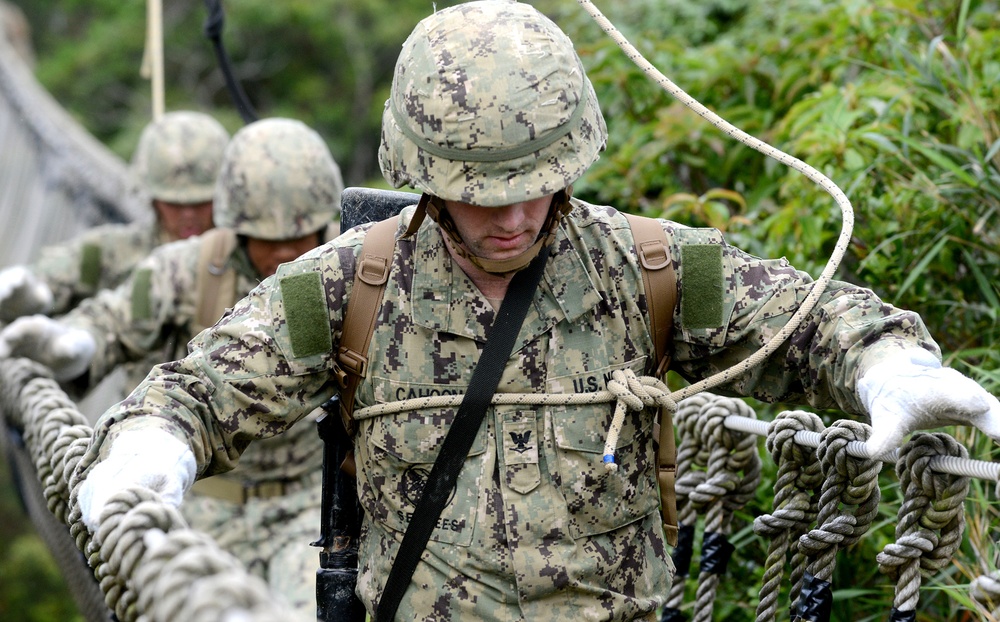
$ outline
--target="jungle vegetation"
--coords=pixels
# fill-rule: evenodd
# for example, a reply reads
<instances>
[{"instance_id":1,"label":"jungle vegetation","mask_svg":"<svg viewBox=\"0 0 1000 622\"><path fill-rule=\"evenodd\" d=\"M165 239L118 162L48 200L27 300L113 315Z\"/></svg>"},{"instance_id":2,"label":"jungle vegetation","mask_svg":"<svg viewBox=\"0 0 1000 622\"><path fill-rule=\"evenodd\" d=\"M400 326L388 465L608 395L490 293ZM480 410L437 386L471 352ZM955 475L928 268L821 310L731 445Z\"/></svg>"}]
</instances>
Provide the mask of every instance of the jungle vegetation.
<instances>
[{"instance_id":1,"label":"jungle vegetation","mask_svg":"<svg viewBox=\"0 0 1000 622\"><path fill-rule=\"evenodd\" d=\"M632 0L597 4L658 69L683 90L739 128L811 165L832 179L850 198L856 217L851 242L837 277L871 287L889 303L919 311L942 347L946 362L1000 394L1000 43L1000 3L994 0L788 0L778 3L743 0ZM761 257L786 257L796 266L818 276L831 252L841 227L841 214L830 197L801 174L731 139L662 91L638 70L572 0L535 1L572 36L598 93L611 132L606 153L575 187L577 196L630 211L723 230L730 241ZM227 4L224 38L239 78L261 116L293 116L313 126L326 138L350 185L384 185L375 162L379 121L400 44L420 16L455 2L414 0L243 0ZM144 42L144 6L110 0L16 0L32 24L39 80L84 126L126 159L150 115L149 85L138 73ZM207 12L199 0L165 2L167 109L194 108L213 112L234 132L241 124L202 28ZM965 587L974 577L995 570L996 491L974 481L964 542L948 568L925 580L918 620L981 618ZM883 501L872 532L840 556L834 578L834 620L881 620L893 605L893 582L878 572L874 557L891 541L899 503L899 482L888 468L883 473ZM740 579L721 582L716 620L754 620L766 543L752 533L752 517L770 511L775 472L766 455L764 479L753 502L737 516L732 539L737 548L728 571ZM998 452L989 440L966 429L949 429L978 459L993 460ZM26 558L21 539L0 536L0 569ZM0 615L19 594L5 571L0 586ZM29 539L31 530L4 519L0 530ZM754 404L760 418L768 419L785 406Z\"/></svg>"}]
</instances>

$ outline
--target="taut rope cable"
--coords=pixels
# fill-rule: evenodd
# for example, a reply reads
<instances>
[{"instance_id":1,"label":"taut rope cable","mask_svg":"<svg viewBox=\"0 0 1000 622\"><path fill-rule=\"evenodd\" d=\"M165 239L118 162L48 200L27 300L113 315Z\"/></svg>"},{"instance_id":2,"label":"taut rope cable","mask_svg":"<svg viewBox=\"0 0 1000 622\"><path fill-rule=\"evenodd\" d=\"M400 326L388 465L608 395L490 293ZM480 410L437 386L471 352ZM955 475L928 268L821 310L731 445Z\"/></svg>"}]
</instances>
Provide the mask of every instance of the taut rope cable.
<instances>
[{"instance_id":1,"label":"taut rope cable","mask_svg":"<svg viewBox=\"0 0 1000 622\"><path fill-rule=\"evenodd\" d=\"M490 403L497 405L538 406L545 405L589 405L616 401L616 409L636 406L641 403L641 407L661 406L674 396L662 382L652 377L638 377L630 370L617 370L612 373L610 387L622 388L641 387L640 395L619 393L611 388L591 393L553 394L519 393L497 393ZM462 395L439 395L379 404L356 410L353 417L357 420L415 410L454 408L461 403ZM1000 463L964 459L951 456L937 456L931 460L931 468L935 471L984 479L995 482L1000 481ZM767 436L768 422L730 414L725 420L725 426L731 430ZM820 433L804 430L796 433L795 441L808 447L819 447ZM865 443L858 441L849 441L845 448L847 455L860 458L871 457ZM879 457L882 462L896 463L899 453L898 449ZM617 441L616 434L613 443L609 443L612 448Z\"/></svg>"}]
</instances>

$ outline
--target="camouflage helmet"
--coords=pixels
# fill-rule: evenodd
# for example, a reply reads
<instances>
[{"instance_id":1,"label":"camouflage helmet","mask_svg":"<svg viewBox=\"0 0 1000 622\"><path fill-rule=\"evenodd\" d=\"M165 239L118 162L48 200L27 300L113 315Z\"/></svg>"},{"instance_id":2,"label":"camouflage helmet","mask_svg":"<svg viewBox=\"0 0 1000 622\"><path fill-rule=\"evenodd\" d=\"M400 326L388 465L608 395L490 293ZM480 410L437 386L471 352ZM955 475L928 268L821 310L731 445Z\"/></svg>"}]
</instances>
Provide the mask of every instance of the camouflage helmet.
<instances>
[{"instance_id":1,"label":"camouflage helmet","mask_svg":"<svg viewBox=\"0 0 1000 622\"><path fill-rule=\"evenodd\" d=\"M224 150L230 138L228 133L220 123L210 116L202 113L189 111L177 111L164 114L160 119L147 125L142 132L132 162L132 168L137 184L152 198L171 203L185 204L206 202L212 199L216 179L222 160Z\"/></svg>"},{"instance_id":2,"label":"camouflage helmet","mask_svg":"<svg viewBox=\"0 0 1000 622\"><path fill-rule=\"evenodd\" d=\"M280 118L259 120L236 132L226 151L214 194L213 216L216 226L231 228L241 235L264 240L289 240L320 231L332 223L339 212L343 184L339 168L320 135L300 121Z\"/></svg>"},{"instance_id":3,"label":"camouflage helmet","mask_svg":"<svg viewBox=\"0 0 1000 622\"><path fill-rule=\"evenodd\" d=\"M405 42L395 68L390 97L384 107L379 161L383 175L394 187L409 185L441 198L484 206L500 206L553 194L573 183L597 160L606 143L607 131L593 88L569 39L555 24L531 6L507 0L486 0L465 3L438 11L421 21Z\"/></svg>"}]
</instances>

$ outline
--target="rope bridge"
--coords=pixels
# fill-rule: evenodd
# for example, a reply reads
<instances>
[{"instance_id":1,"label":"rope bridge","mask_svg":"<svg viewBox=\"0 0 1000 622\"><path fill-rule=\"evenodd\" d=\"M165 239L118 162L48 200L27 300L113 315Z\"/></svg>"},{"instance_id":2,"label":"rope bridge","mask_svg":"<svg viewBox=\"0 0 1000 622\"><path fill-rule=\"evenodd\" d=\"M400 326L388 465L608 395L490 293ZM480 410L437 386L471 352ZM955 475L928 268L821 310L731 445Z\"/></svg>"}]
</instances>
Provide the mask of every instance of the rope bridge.
<instances>
[{"instance_id":1,"label":"rope bridge","mask_svg":"<svg viewBox=\"0 0 1000 622\"><path fill-rule=\"evenodd\" d=\"M606 453L612 454L624 410L656 405L674 407L678 442L677 498L682 532L672 556L678 573L660 620L674 622L687 613L696 621L712 620L720 581L728 573L734 547L729 541L737 513L751 501L760 487L762 466L759 436L776 468L772 511L753 520L753 532L768 543L756 618L774 621L787 606L794 620L828 620L830 583L839 553L870 531L881 497L878 479L887 464L894 463L902 498L893 541L872 560L895 586L892 620L914 619L922 580L948 566L966 531L964 504L972 478L1000 481L1000 464L969 460L965 447L946 434L919 434L899 450L876 461L863 449L868 427L845 419L826 427L815 413L784 411L771 422L758 421L746 402L699 392L700 386L672 395L658 381L632 377L616 377L604 392L582 396L498 396L498 400L523 400L521 404L614 402L617 422L609 431ZM82 524L72 475L90 440L92 430L78 408L43 367L20 358L0 364L0 419L7 434L0 434L0 447L12 465L29 515L62 568L80 611L88 621L286 620L292 615L279 598L206 535L190 529L176 510L145 489L131 489L115 497L109 507L111 515L94 535ZM0 0L0 143L0 222L6 223L0 243L0 265L28 262L39 247L101 222L134 220L145 212L129 187L125 165L77 125L33 79L25 41L17 36L17 18ZM845 212L845 239L852 217L847 200L817 172L728 127L726 133L802 171L832 194ZM994 617L1000 613L1000 572L977 577L969 586L969 597ZM662 76L656 80L688 105L698 108ZM359 417L389 414L387 410L367 409L354 414ZM695 549L701 548L697 578L691 576ZM836 255L821 280L828 278L840 255ZM593 5L579 0L597 19ZM614 36L611 24L597 20ZM421 406L448 406L446 401ZM695 542L702 524L700 547Z\"/></svg>"},{"instance_id":2,"label":"rope bridge","mask_svg":"<svg viewBox=\"0 0 1000 622\"><path fill-rule=\"evenodd\" d=\"M922 579L948 566L965 533L964 504L972 478L1000 481L1000 464L970 460L966 448L945 433L918 433L904 446L878 460L867 456L863 445L871 430L866 424L841 419L826 427L814 412L783 411L771 422L759 421L745 401L701 393L678 402L675 421L678 438L677 499L682 532L672 556L678 572L661 620L677 622L687 609L696 621L711 621L720 581L725 575L735 548L729 541L736 513L747 505L760 487L762 464L759 436L765 436L765 450L777 467L772 512L755 518L753 532L769 542L756 620L777 620L785 571L789 606L795 620L828 621L832 578L838 553L863 537L872 526L881 498L878 479L885 463L894 463L903 498L893 541L874 560L896 587L892 621L914 619ZM26 497L39 499L50 520L48 544L59 547L73 574L88 579L73 582L72 589L90 593L77 599L89 620L109 620L111 611L120 621L214 620L292 620L283 600L208 537L187 527L177 510L146 489L135 488L115 496L109 506L111 515L94 535L82 523L72 474L89 445L92 429L46 368L25 359L13 359L0 366L0 417L24 444L3 448L16 454L20 478ZM562 403L581 399L639 406L658 399L656 383L618 379L618 388L588 395L501 395L496 402ZM988 612L1000 607L1000 572L977 578L970 586L970 596ZM703 522L701 552L694 602L684 605L699 520ZM398 403L405 408L450 400L450 395ZM624 395L621 386L642 386L643 397Z\"/></svg>"}]
</instances>

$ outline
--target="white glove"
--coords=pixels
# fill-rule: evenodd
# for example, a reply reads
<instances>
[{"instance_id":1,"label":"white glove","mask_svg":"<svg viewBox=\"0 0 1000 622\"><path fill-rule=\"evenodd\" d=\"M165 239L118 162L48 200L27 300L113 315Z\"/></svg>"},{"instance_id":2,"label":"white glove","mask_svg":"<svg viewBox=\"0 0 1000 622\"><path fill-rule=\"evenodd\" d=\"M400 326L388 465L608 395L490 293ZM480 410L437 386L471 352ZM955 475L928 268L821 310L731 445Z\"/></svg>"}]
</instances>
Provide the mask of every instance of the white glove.
<instances>
[{"instance_id":1,"label":"white glove","mask_svg":"<svg viewBox=\"0 0 1000 622\"><path fill-rule=\"evenodd\" d=\"M78 493L78 500L84 524L93 532L97 531L103 511L110 497L130 487L141 486L157 492L164 501L174 506L179 506L187 489L193 484L196 474L196 461L191 449L171 434L160 429L144 429L123 432L114 440L107 458L93 467L81 484Z\"/></svg>"},{"instance_id":2,"label":"white glove","mask_svg":"<svg viewBox=\"0 0 1000 622\"><path fill-rule=\"evenodd\" d=\"M88 369L96 351L96 344L93 337L87 331L67 326L56 320L43 315L34 315L17 319L0 331L0 358L24 357L29 358L50 368L56 380L61 382L76 379Z\"/></svg>"},{"instance_id":3,"label":"white glove","mask_svg":"<svg viewBox=\"0 0 1000 622\"><path fill-rule=\"evenodd\" d=\"M53 294L49 287L35 276L25 266L13 266L0 271L0 321L7 323L13 321L19 317L27 315L48 313L53 303Z\"/></svg>"},{"instance_id":4,"label":"white glove","mask_svg":"<svg viewBox=\"0 0 1000 622\"><path fill-rule=\"evenodd\" d=\"M1000 401L974 381L954 369L941 367L940 363L929 351L914 349L885 360L871 367L858 382L858 396L869 412L873 432L867 443L871 457L877 457L900 446L906 436L917 430L924 430L953 425L966 425L975 426L995 441L1000 442Z\"/></svg>"}]
</instances>

